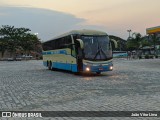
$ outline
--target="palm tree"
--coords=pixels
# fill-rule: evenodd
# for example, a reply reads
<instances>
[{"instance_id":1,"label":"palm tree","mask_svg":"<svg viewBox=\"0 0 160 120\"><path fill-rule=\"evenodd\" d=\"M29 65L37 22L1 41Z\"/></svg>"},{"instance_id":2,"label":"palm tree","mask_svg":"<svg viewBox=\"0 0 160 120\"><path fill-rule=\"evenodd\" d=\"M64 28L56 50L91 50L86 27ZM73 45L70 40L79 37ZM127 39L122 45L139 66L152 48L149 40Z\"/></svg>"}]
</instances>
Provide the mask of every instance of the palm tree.
<instances>
[{"instance_id":1,"label":"palm tree","mask_svg":"<svg viewBox=\"0 0 160 120\"><path fill-rule=\"evenodd\" d=\"M144 36L142 39L141 43L141 47L150 46L151 46L151 44L148 39L148 36Z\"/></svg>"},{"instance_id":2,"label":"palm tree","mask_svg":"<svg viewBox=\"0 0 160 120\"><path fill-rule=\"evenodd\" d=\"M139 51L137 50L141 47L141 43L143 39L142 35L139 33L133 33L131 38L129 40L128 38L127 44L127 48L130 50L134 50Z\"/></svg>"},{"instance_id":3,"label":"palm tree","mask_svg":"<svg viewBox=\"0 0 160 120\"><path fill-rule=\"evenodd\" d=\"M133 36L133 40L135 45L136 50L138 50L141 46L142 39L143 39L141 34L139 33L133 33L132 36Z\"/></svg>"}]
</instances>

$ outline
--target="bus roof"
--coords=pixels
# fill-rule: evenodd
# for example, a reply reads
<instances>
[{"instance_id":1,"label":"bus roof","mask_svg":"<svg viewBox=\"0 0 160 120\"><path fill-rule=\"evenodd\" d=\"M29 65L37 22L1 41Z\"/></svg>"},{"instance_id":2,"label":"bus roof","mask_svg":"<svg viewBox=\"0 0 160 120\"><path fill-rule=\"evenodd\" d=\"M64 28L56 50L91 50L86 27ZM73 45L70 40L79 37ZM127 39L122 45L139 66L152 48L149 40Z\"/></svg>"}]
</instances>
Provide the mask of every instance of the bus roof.
<instances>
[{"instance_id":1,"label":"bus roof","mask_svg":"<svg viewBox=\"0 0 160 120\"><path fill-rule=\"evenodd\" d=\"M84 29L80 30L73 30L69 32L63 34L59 36L53 38L47 41L46 42L60 38L70 35L96 35L94 36L98 35L96 36L103 35L107 35L107 33L105 32L95 30L91 30Z\"/></svg>"}]
</instances>

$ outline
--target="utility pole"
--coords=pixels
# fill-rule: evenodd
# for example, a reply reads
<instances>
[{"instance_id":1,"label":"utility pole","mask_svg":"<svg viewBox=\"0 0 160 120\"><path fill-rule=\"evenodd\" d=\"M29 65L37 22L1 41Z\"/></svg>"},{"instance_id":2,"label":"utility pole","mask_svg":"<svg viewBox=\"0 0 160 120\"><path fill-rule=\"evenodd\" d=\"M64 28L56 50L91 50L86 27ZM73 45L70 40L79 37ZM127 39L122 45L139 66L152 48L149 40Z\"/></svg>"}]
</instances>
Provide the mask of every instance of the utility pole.
<instances>
[{"instance_id":1,"label":"utility pole","mask_svg":"<svg viewBox=\"0 0 160 120\"><path fill-rule=\"evenodd\" d=\"M129 35L128 39L130 39L131 35L130 37L131 29L130 29L126 31L130 34Z\"/></svg>"}]
</instances>

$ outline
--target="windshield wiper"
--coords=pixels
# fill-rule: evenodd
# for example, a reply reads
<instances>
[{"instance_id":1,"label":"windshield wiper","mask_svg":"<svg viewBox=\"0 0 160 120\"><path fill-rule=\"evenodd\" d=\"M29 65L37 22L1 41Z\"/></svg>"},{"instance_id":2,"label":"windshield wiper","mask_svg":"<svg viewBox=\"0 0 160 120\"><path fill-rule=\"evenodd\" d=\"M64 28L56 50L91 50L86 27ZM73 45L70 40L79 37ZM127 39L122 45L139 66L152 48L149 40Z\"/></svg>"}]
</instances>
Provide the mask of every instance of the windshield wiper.
<instances>
[{"instance_id":1,"label":"windshield wiper","mask_svg":"<svg viewBox=\"0 0 160 120\"><path fill-rule=\"evenodd\" d=\"M100 57L101 60L101 53L99 52L102 52L103 56L104 54L107 59L107 56L101 46L100 47L98 43L98 50L94 58L94 61L99 53Z\"/></svg>"},{"instance_id":2,"label":"windshield wiper","mask_svg":"<svg viewBox=\"0 0 160 120\"><path fill-rule=\"evenodd\" d=\"M102 53L104 54L107 59L107 56L102 48L101 49Z\"/></svg>"},{"instance_id":3,"label":"windshield wiper","mask_svg":"<svg viewBox=\"0 0 160 120\"><path fill-rule=\"evenodd\" d=\"M98 51L96 53L95 57L92 59L95 60L97 56L100 51L99 44L97 40L98 46Z\"/></svg>"}]
</instances>

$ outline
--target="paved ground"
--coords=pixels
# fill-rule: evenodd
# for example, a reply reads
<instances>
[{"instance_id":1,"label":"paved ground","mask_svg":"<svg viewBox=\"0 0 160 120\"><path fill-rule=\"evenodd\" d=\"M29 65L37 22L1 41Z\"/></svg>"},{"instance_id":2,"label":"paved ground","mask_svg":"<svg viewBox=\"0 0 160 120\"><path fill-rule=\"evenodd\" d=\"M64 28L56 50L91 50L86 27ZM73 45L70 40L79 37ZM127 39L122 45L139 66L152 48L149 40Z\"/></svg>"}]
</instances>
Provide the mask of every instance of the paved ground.
<instances>
[{"instance_id":1,"label":"paved ground","mask_svg":"<svg viewBox=\"0 0 160 120\"><path fill-rule=\"evenodd\" d=\"M134 60L114 59L114 71L102 73L102 75L95 75L97 74L88 75L84 74L80 76L78 76L68 72L56 71L49 71L42 65L42 61L20 61L0 62L0 110L25 110L54 111L116 111L160 111L160 59L140 60ZM93 120L91 119L98 120L108 119L111 120L131 120L129 119L140 120L142 119L147 120L160 119L160 118L111 118L106 118L44 118L42 119L71 120Z\"/></svg>"}]
</instances>

